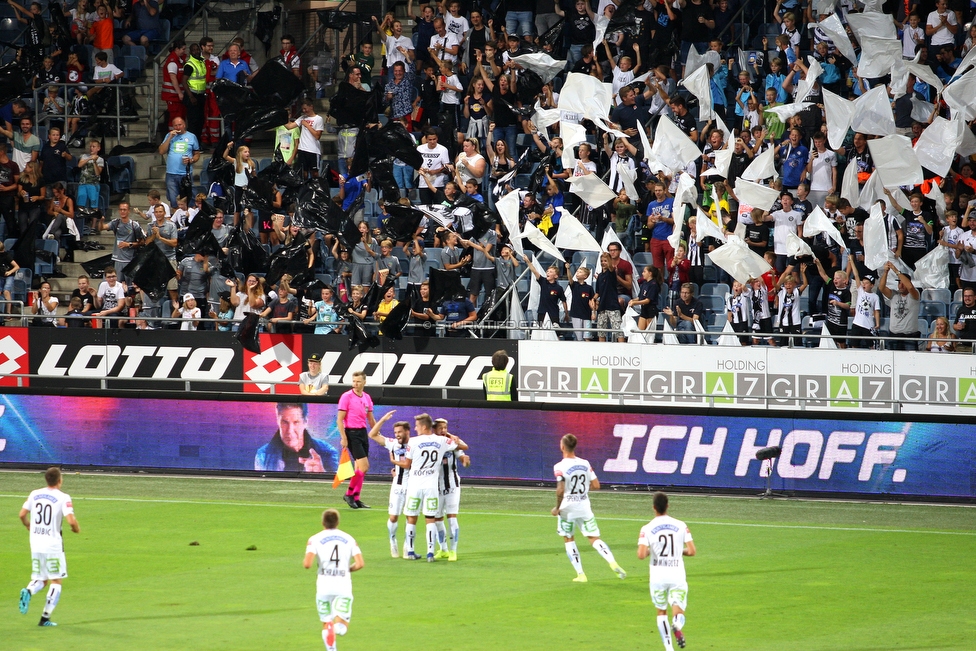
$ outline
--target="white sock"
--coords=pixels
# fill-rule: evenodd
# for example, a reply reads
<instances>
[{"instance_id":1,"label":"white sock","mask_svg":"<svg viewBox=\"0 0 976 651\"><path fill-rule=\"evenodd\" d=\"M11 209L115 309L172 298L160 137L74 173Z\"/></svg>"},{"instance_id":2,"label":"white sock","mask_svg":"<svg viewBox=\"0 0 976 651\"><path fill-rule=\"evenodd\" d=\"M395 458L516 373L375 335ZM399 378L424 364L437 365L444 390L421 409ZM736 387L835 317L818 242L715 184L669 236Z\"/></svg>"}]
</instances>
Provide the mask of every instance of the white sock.
<instances>
[{"instance_id":1,"label":"white sock","mask_svg":"<svg viewBox=\"0 0 976 651\"><path fill-rule=\"evenodd\" d=\"M334 624L334 628L336 635L343 636L347 633L347 625L341 622L337 622Z\"/></svg>"},{"instance_id":2,"label":"white sock","mask_svg":"<svg viewBox=\"0 0 976 651\"><path fill-rule=\"evenodd\" d=\"M437 533L437 538L439 546L442 551L447 551L446 536L446 528L444 523L441 519L441 521L435 521L435 525Z\"/></svg>"},{"instance_id":3,"label":"white sock","mask_svg":"<svg viewBox=\"0 0 976 651\"><path fill-rule=\"evenodd\" d=\"M398 522L388 521L388 529L391 542L396 542L396 540L398 529Z\"/></svg>"},{"instance_id":4,"label":"white sock","mask_svg":"<svg viewBox=\"0 0 976 651\"><path fill-rule=\"evenodd\" d=\"M335 645L330 647L328 643L328 630L323 628L322 633L322 638L327 650L331 651L335 649Z\"/></svg>"},{"instance_id":5,"label":"white sock","mask_svg":"<svg viewBox=\"0 0 976 651\"><path fill-rule=\"evenodd\" d=\"M416 530L416 524L407 523L405 527L405 540L404 545L406 553L414 553L414 546Z\"/></svg>"},{"instance_id":6,"label":"white sock","mask_svg":"<svg viewBox=\"0 0 976 651\"><path fill-rule=\"evenodd\" d=\"M683 613L679 613L674 615L672 624L674 629L679 630L683 629L685 622L685 617Z\"/></svg>"},{"instance_id":7,"label":"white sock","mask_svg":"<svg viewBox=\"0 0 976 651\"><path fill-rule=\"evenodd\" d=\"M658 629L666 651L673 651L672 642L668 623L668 619L666 615L658 615L657 620Z\"/></svg>"},{"instance_id":8,"label":"white sock","mask_svg":"<svg viewBox=\"0 0 976 651\"><path fill-rule=\"evenodd\" d=\"M459 526L457 518L449 518L450 538L449 547L450 545L450 551L456 552L459 538Z\"/></svg>"},{"instance_id":9,"label":"white sock","mask_svg":"<svg viewBox=\"0 0 976 651\"><path fill-rule=\"evenodd\" d=\"M598 539L592 543L592 546L609 564L614 565L615 561L614 557L609 547L602 540Z\"/></svg>"},{"instance_id":10,"label":"white sock","mask_svg":"<svg viewBox=\"0 0 976 651\"><path fill-rule=\"evenodd\" d=\"M27 585L27 589L32 596L37 594L44 586L44 582L39 580L33 580Z\"/></svg>"},{"instance_id":11,"label":"white sock","mask_svg":"<svg viewBox=\"0 0 976 651\"><path fill-rule=\"evenodd\" d=\"M49 587L47 598L44 609L42 613L42 617L49 618L57 605L61 594L62 587L60 584L52 583Z\"/></svg>"},{"instance_id":12,"label":"white sock","mask_svg":"<svg viewBox=\"0 0 976 651\"><path fill-rule=\"evenodd\" d=\"M565 544L566 553L575 570L576 570L578 574L582 574L583 570L579 552L577 547L575 541L567 542Z\"/></svg>"},{"instance_id":13,"label":"white sock","mask_svg":"<svg viewBox=\"0 0 976 651\"><path fill-rule=\"evenodd\" d=\"M437 528L435 523L427 523L426 526L427 548L427 555L433 555L435 548L435 542L437 539Z\"/></svg>"}]
</instances>

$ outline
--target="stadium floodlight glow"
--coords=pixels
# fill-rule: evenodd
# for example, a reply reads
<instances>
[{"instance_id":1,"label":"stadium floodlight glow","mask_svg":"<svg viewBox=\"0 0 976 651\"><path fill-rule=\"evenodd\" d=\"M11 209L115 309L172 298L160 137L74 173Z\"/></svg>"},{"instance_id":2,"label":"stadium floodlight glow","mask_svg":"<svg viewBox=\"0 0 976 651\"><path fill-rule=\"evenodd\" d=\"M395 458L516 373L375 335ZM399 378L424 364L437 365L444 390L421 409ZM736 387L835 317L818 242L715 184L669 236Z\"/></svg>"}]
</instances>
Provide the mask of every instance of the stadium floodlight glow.
<instances>
[{"instance_id":1,"label":"stadium floodlight glow","mask_svg":"<svg viewBox=\"0 0 976 651\"><path fill-rule=\"evenodd\" d=\"M773 471L774 460L782 455L782 446L770 446L757 450L755 457L756 459L762 462L762 467L760 473L762 475L765 469L766 487L764 492L759 495L760 499L784 495L776 495L772 492L771 485L771 479Z\"/></svg>"}]
</instances>

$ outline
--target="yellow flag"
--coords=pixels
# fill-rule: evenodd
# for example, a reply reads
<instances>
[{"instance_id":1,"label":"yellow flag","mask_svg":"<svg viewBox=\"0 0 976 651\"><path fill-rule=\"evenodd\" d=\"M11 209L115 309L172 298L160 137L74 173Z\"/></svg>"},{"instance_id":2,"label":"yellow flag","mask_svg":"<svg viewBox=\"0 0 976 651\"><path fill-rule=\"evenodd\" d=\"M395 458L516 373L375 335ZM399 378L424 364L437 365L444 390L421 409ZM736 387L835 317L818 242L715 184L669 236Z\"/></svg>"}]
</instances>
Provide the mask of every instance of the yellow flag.
<instances>
[{"instance_id":1,"label":"yellow flag","mask_svg":"<svg viewBox=\"0 0 976 651\"><path fill-rule=\"evenodd\" d=\"M355 469L348 451L349 450L344 448L341 453L339 465L332 485L333 488L337 488L344 481L355 475Z\"/></svg>"}]
</instances>

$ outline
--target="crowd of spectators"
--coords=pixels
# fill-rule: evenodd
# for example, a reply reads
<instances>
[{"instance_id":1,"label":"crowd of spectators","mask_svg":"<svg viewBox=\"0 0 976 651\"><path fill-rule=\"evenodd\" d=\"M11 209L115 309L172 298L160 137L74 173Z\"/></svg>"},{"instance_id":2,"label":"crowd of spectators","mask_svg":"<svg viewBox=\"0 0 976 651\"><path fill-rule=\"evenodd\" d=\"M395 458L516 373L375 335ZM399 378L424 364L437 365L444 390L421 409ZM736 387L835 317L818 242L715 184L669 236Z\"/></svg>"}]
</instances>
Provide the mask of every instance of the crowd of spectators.
<instances>
[{"instance_id":1,"label":"crowd of spectators","mask_svg":"<svg viewBox=\"0 0 976 651\"><path fill-rule=\"evenodd\" d=\"M409 31L394 11L374 19L376 36L342 57L342 83L373 94L387 120L400 121L415 138L424 163L419 172L395 160L393 172L407 202L452 208L464 194L494 208L499 197L518 191L520 230L530 223L554 241L565 209L604 244L607 230L616 234L598 257L566 250L568 265L530 265L541 295L531 317L574 327L567 338L625 339L624 319L634 317L641 330L668 324L679 331L730 324L743 344L796 345L805 323L824 324L838 346L873 347L879 334L920 340L932 330L927 350L964 350L976 336L976 241L969 219L976 192L971 151L962 143L943 174L925 168L916 183L879 189L871 143L887 135L904 135L914 145L938 119L963 120L970 139L972 111L950 109L936 83L950 85L969 73L976 30L966 27L974 11L963 3L838 3L826 14L816 14L819 4L784 0L769 9L770 22L742 42L736 0L655 2L511 0L504 15L481 5L449 1L408 7ZM466 237L426 220L413 239L384 241L385 208L372 222L362 214L361 242L347 251L334 236L300 230L291 221L293 206L277 203L269 216L235 211L271 247L305 242L309 269L331 280L315 297L289 285L264 288L262 277L222 278L206 256L196 255L169 296L175 314L186 295L226 318L223 328L248 311L260 311L280 330L304 320L318 332L340 331L338 300L353 314L371 318L363 299L372 283L404 275L406 290L384 294L379 319L399 300L410 300L417 334L430 333L440 316L453 325L473 322L482 297L513 285L527 260L513 254L513 235L501 223L479 237ZM207 79L223 75L246 84L256 70L238 48L222 60L176 41L166 67L172 128L159 150L168 159L166 193L178 232L192 217L194 197L179 205L179 179L207 139L188 80L201 74L193 58L203 58ZM338 133L339 202L346 209L371 192L369 175L349 179L358 133L368 122L334 124L316 113L313 98L324 89L320 70L310 71L309 99L296 105L294 120L276 130L276 145L285 161L310 178L324 171L320 139L329 128ZM832 133L825 94L854 101L883 88L887 131ZM560 90L573 73L594 77L612 86L613 104L599 119L560 109ZM763 276L739 283L708 258L732 234L772 265ZM701 156L677 166L662 166L647 148L666 119L699 149ZM467 295L442 306L430 304L426 279L430 268L459 269L468 280ZM912 64L906 81L889 64L882 74L861 77L859 55L878 41L897 44L899 56ZM912 283L916 264L937 248L948 250L948 297ZM892 255L877 269L864 264L864 224L879 206ZM755 180L779 194L769 209L752 207L738 193L739 180L755 160L769 160ZM520 55L544 53L566 65L527 97L531 66ZM616 196L590 204L572 191L579 176L599 177ZM818 208L837 229L844 246L824 233L804 237L804 223ZM246 185L250 166L239 142L224 154L235 164L235 186ZM284 35L280 55L300 78L306 72L292 37ZM683 177L693 179L694 200L675 200ZM703 67L711 106L702 106L698 84ZM791 255L793 235L804 241L812 253ZM137 246L151 241L152 234L133 234ZM565 149L562 136L584 132ZM704 339L681 332L682 343ZM538 119L552 109L559 120Z\"/></svg>"}]
</instances>

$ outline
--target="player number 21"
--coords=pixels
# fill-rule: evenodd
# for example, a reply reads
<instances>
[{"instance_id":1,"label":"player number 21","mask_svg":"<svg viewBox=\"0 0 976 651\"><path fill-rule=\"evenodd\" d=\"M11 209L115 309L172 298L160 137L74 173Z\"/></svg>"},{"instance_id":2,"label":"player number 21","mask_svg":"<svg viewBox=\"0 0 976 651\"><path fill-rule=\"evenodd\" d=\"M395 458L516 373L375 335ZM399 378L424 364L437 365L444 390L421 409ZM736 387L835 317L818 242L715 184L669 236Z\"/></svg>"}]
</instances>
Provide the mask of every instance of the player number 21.
<instances>
[{"instance_id":1,"label":"player number 21","mask_svg":"<svg viewBox=\"0 0 976 651\"><path fill-rule=\"evenodd\" d=\"M659 534L659 542L661 545L661 550L659 554L660 557L665 557L674 556L674 549L673 534Z\"/></svg>"}]
</instances>

